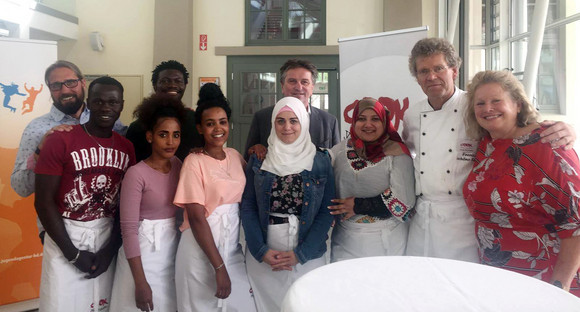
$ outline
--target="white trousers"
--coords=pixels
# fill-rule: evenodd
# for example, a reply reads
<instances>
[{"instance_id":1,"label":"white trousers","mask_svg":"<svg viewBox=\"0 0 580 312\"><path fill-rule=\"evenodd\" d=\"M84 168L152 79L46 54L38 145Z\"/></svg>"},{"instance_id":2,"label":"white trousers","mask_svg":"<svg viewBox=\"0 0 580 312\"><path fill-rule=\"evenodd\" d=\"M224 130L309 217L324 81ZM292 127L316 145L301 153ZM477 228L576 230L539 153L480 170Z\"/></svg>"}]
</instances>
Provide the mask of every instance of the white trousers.
<instances>
[{"instance_id":1,"label":"white trousers","mask_svg":"<svg viewBox=\"0 0 580 312\"><path fill-rule=\"evenodd\" d=\"M84 278L87 274L79 270L65 258L60 249L47 233L45 238L43 254L40 292L39 311L62 312L74 312L83 311L108 312L111 299L111 292L115 268L115 261L113 260L107 271L92 279ZM95 253L108 243L114 223L110 217L85 222L63 219L68 234L73 244L79 249Z\"/></svg>"},{"instance_id":2,"label":"white trousers","mask_svg":"<svg viewBox=\"0 0 580 312\"><path fill-rule=\"evenodd\" d=\"M143 269L148 283L152 291L154 312L173 312L177 310L176 301L175 278L175 256L177 245L177 238L174 218L158 220L144 220L140 222L139 233L139 242ZM111 311L128 312L141 312L136 306L135 295L135 285L133 276L123 248L120 248L118 256L112 296Z\"/></svg>"},{"instance_id":3,"label":"white trousers","mask_svg":"<svg viewBox=\"0 0 580 312\"><path fill-rule=\"evenodd\" d=\"M237 203L219 206L207 219L214 239L229 275L231 283L231 295L224 300L215 297L217 286L214 268L194 237L191 229L184 231L181 236L176 257L176 279L178 312L185 312L200 311L198 312L215 311L225 312L230 311L251 312L255 311L255 306L247 276L244 259L239 241L239 208Z\"/></svg>"}]
</instances>

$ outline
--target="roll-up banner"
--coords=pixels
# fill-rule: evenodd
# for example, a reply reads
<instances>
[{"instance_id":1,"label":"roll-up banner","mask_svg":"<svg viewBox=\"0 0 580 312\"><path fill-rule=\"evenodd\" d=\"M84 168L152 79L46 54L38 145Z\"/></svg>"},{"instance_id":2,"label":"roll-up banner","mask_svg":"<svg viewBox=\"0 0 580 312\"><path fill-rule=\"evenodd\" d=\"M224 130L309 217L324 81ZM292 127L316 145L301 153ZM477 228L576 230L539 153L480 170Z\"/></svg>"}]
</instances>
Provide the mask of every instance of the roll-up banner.
<instances>
[{"instance_id":1,"label":"roll-up banner","mask_svg":"<svg viewBox=\"0 0 580 312\"><path fill-rule=\"evenodd\" d=\"M402 120L404 112L413 104L427 98L413 76L409 73L408 60L412 48L417 41L427 37L428 26L420 27L355 37L339 39L341 110L343 114L341 119L342 139L350 137L349 132L354 102L365 97L372 97L377 99L390 110L393 123L400 133L402 129Z\"/></svg>"},{"instance_id":2,"label":"roll-up banner","mask_svg":"<svg viewBox=\"0 0 580 312\"><path fill-rule=\"evenodd\" d=\"M9 38L0 38L0 105L0 249L0 306L38 298L40 281L42 254L42 246L39 239L34 206L34 194L23 199L11 188L10 179L23 130L33 119L49 112L52 103L49 90L44 81L44 70L57 59L57 42L49 41L25 40Z\"/></svg>"}]
</instances>

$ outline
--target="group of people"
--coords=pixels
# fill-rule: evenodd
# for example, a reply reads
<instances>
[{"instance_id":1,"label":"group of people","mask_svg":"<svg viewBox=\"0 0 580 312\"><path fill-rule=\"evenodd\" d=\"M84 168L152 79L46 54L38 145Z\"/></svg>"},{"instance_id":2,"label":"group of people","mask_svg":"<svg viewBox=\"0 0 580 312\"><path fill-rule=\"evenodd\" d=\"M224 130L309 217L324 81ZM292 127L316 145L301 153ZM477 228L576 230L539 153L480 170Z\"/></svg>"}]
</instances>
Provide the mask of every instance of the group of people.
<instances>
[{"instance_id":1,"label":"group of people","mask_svg":"<svg viewBox=\"0 0 580 312\"><path fill-rule=\"evenodd\" d=\"M564 123L538 122L538 114L525 95L520 82L510 72L488 71L476 74L466 92L454 86L461 62L452 45L443 39L429 38L418 41L411 53L408 67L428 98L406 111L402 136L393 127L389 110L374 98L363 97L355 103L349 137L340 141L337 118L309 104L317 75L316 67L306 60L289 59L280 70L283 99L254 115L244 154L225 146L230 132L231 107L217 84L203 85L195 111L185 108L181 100L190 75L183 65L175 61L163 62L154 69L152 81L155 94L143 100L134 113L135 119L123 138L124 127L117 122L123 103L123 86L110 76L92 81L84 104L85 79L74 64L60 60L47 69L45 77L54 102L50 113L34 120L24 131L12 178L12 187L24 197L34 192L44 250L40 299L41 310L180 311L279 311L285 293L297 278L325 263L330 232L330 262L362 257L398 255L428 256L478 262L537 277L580 296L580 234L578 157L571 148L575 140L574 129ZM240 224L245 234L246 251L240 243Z\"/></svg>"}]
</instances>

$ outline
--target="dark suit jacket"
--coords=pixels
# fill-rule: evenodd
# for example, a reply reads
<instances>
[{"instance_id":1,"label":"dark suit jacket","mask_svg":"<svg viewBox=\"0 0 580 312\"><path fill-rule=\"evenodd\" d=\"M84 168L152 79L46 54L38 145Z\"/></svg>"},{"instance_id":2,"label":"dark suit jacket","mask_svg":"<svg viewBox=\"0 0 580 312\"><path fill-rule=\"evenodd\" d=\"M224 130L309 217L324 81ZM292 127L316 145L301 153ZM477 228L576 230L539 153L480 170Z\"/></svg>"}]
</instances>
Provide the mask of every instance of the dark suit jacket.
<instances>
[{"instance_id":1,"label":"dark suit jacket","mask_svg":"<svg viewBox=\"0 0 580 312\"><path fill-rule=\"evenodd\" d=\"M326 148L330 148L340 142L340 137L338 121L334 116L322 110L311 106L310 122L310 126L309 130L312 141L317 147ZM272 127L271 119L274 106L270 106L259 111L254 114L250 129L248 135L244 154L246 159L248 159L247 151L251 147L257 144L261 144L267 147L268 145L267 141Z\"/></svg>"}]
</instances>

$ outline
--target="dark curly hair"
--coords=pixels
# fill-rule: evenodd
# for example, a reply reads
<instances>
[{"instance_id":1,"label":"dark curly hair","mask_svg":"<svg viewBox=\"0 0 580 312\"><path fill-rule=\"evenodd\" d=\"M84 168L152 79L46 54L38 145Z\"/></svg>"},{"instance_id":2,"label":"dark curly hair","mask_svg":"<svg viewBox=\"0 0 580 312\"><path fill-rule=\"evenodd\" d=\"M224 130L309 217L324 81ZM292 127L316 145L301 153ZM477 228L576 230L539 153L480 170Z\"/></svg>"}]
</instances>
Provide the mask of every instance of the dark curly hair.
<instances>
[{"instance_id":1,"label":"dark curly hair","mask_svg":"<svg viewBox=\"0 0 580 312\"><path fill-rule=\"evenodd\" d=\"M159 64L155 68L152 72L152 79L151 77L152 85L154 86L156 85L159 78L159 75L161 71L170 69L174 69L179 71L183 74L184 80L184 82L187 86L188 82L189 74L185 66L181 63L175 60L167 60L169 61L164 61Z\"/></svg>"},{"instance_id":2,"label":"dark curly hair","mask_svg":"<svg viewBox=\"0 0 580 312\"><path fill-rule=\"evenodd\" d=\"M215 84L211 83L206 83L200 88L199 95L199 99L197 103L197 107L195 113L195 118L196 124L201 124L202 116L204 110L215 107L219 107L223 109L226 113L228 120L230 120L231 114L231 109L228 101L225 97L219 86Z\"/></svg>"},{"instance_id":3,"label":"dark curly hair","mask_svg":"<svg viewBox=\"0 0 580 312\"><path fill-rule=\"evenodd\" d=\"M133 113L133 116L139 120L147 132L153 130L159 119L164 118L175 118L179 121L180 126L184 124L186 118L187 110L181 101L172 97L153 95L153 96L143 99L142 103L137 107Z\"/></svg>"}]
</instances>

